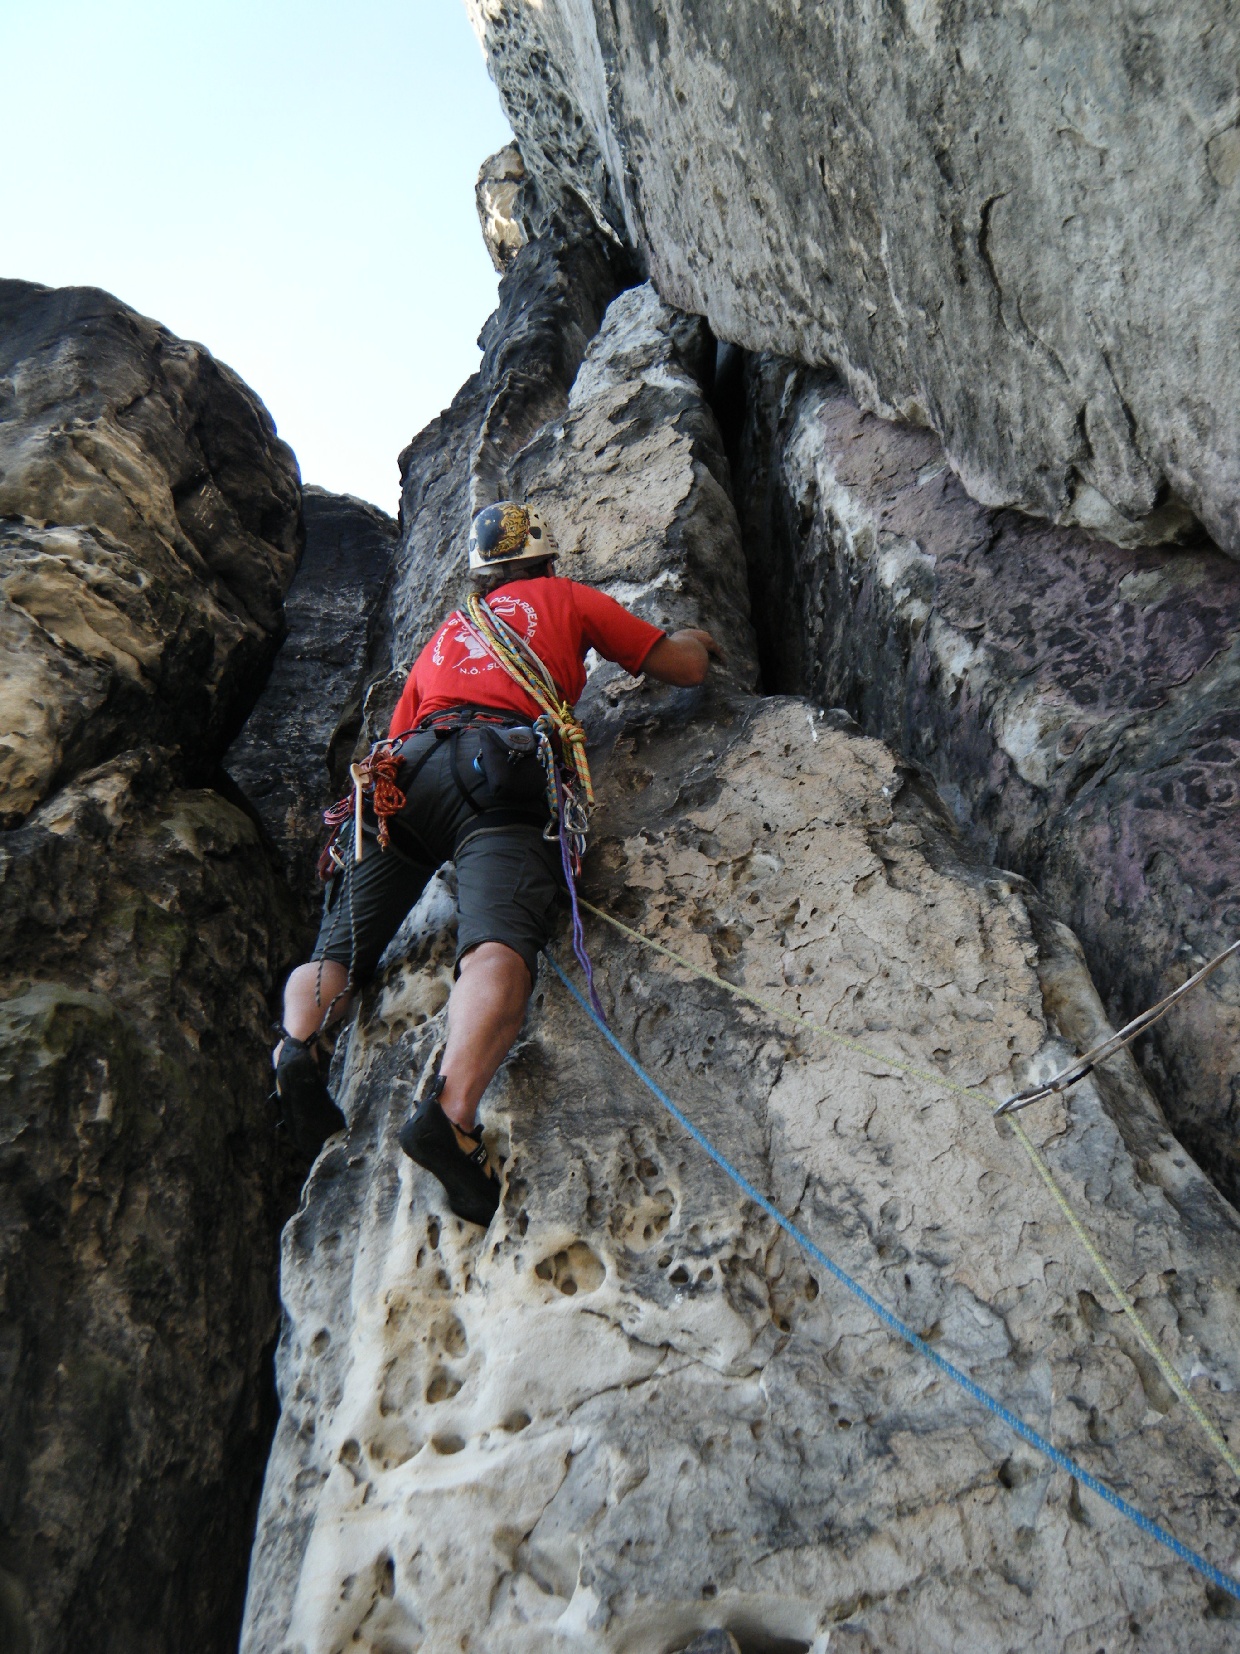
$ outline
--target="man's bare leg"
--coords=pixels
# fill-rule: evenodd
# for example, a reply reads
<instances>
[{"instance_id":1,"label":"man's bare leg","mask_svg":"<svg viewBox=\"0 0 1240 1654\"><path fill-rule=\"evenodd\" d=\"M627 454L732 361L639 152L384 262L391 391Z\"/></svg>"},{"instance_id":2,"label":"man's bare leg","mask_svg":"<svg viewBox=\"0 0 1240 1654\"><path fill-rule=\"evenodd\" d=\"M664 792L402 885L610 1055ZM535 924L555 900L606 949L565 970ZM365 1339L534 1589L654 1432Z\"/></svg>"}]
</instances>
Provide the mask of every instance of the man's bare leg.
<instances>
[{"instance_id":1,"label":"man's bare leg","mask_svg":"<svg viewBox=\"0 0 1240 1654\"><path fill-rule=\"evenodd\" d=\"M296 968L287 979L284 994L283 1026L286 1032L298 1040L309 1040L318 1032L325 1013L335 1000L327 1025L332 1026L346 1015L352 1004L352 995L344 991L348 984L348 973L344 966L334 961L326 960L321 963L308 963ZM282 1040L273 1053L273 1064L277 1063L283 1044Z\"/></svg>"},{"instance_id":2,"label":"man's bare leg","mask_svg":"<svg viewBox=\"0 0 1240 1654\"><path fill-rule=\"evenodd\" d=\"M473 1127L479 1100L519 1034L532 988L529 970L521 955L504 944L490 940L477 945L464 956L448 1003L448 1038L439 1069L444 1082L439 1104L453 1125L459 1146L467 1152L477 1145L466 1133Z\"/></svg>"}]
</instances>

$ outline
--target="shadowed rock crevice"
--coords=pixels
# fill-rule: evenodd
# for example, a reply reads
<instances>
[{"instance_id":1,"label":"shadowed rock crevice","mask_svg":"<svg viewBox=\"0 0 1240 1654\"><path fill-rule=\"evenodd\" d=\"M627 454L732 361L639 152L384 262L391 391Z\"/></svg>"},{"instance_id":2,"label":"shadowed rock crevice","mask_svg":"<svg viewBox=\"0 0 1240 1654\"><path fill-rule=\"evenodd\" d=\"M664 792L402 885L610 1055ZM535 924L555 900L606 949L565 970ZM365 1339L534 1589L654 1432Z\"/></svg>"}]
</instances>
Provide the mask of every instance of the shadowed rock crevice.
<instances>
[{"instance_id":1,"label":"shadowed rock crevice","mask_svg":"<svg viewBox=\"0 0 1240 1654\"><path fill-rule=\"evenodd\" d=\"M265 831L278 848L289 886L310 904L316 895L315 865L322 838L321 811L348 788L348 766L360 731L363 698L383 628L384 596L391 571L397 533L396 521L365 501L308 486L301 495L306 547L285 605L285 638L267 681L243 729L224 756L227 771L253 805Z\"/></svg>"}]
</instances>

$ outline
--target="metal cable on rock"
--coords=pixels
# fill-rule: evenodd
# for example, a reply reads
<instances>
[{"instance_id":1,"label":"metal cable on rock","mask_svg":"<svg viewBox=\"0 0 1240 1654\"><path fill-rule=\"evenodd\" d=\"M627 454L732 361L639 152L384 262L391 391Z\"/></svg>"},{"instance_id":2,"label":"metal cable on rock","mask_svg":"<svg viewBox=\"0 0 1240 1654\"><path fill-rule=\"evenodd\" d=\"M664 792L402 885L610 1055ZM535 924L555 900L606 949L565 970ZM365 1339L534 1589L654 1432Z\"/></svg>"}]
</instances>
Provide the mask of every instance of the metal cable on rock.
<instances>
[{"instance_id":1,"label":"metal cable on rock","mask_svg":"<svg viewBox=\"0 0 1240 1654\"><path fill-rule=\"evenodd\" d=\"M972 1398L1008 1426L1020 1438L1192 1568L1221 1591L1240 1601L1240 1582L1226 1574L1120 1496L1024 1422L962 1370L951 1363L854 1280L745 1178L680 1110L614 1035L604 1018L582 996L549 952L547 956L559 979L606 1040L657 1100L752 1202L758 1206L847 1291L877 1316L880 1321Z\"/></svg>"},{"instance_id":2,"label":"metal cable on rock","mask_svg":"<svg viewBox=\"0 0 1240 1654\"><path fill-rule=\"evenodd\" d=\"M1043 1156L1017 1119L1004 1117L1081 1246L1163 1376L1226 1467L1240 1481L1240 1458L1234 1453L1217 1427L1211 1422L1098 1249ZM582 897L581 906L629 938L724 991L775 1016L803 1028L848 1051L984 1105L993 1116L998 1101L977 1088L964 1086L941 1074L876 1051L780 1005L777 1001L731 983L619 920Z\"/></svg>"}]
</instances>

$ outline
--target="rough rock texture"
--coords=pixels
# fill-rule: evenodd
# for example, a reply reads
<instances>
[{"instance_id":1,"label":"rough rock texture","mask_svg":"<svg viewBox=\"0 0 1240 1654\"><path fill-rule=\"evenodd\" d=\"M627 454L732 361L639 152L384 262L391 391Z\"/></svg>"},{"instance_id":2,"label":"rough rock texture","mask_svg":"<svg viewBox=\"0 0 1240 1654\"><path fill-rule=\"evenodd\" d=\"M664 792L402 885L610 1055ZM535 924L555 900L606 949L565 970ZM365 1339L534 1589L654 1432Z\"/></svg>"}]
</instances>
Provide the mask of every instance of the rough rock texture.
<instances>
[{"instance_id":1,"label":"rough rock texture","mask_svg":"<svg viewBox=\"0 0 1240 1654\"><path fill-rule=\"evenodd\" d=\"M748 413L740 475L768 686L846 708L926 771L993 859L1036 880L1055 911L1077 930L1112 1014L1123 1021L1164 995L1240 934L1240 819L1236 776L1240 755L1240 570L1215 551L1122 550L970 501L931 433L864 414L834 376L760 358L747 367ZM1141 1047L1146 1072L1181 1138L1233 1200L1240 1197L1240 971L1230 965L1164 1021Z\"/></svg>"},{"instance_id":2,"label":"rough rock texture","mask_svg":"<svg viewBox=\"0 0 1240 1654\"><path fill-rule=\"evenodd\" d=\"M0 685L0 820L11 826L57 785L140 739L178 748L196 779L204 779L254 699L279 638L282 599L301 551L297 465L260 402L229 369L100 290L0 281L0 552L4 670Z\"/></svg>"},{"instance_id":3,"label":"rough rock texture","mask_svg":"<svg viewBox=\"0 0 1240 1654\"><path fill-rule=\"evenodd\" d=\"M1032 8L917 0L891 6L809 6L793 0L737 5L728 0L467 0L527 166L547 190L573 194L639 249L661 294L686 310L704 314L719 337L816 364L835 363L866 408L932 426L973 497L1093 529L1122 544L1164 540L1199 518L1224 549L1240 555L1240 342L1233 300L1240 281L1240 23L1232 9L1208 3L1090 6L1067 0Z\"/></svg>"},{"instance_id":4,"label":"rough rock texture","mask_svg":"<svg viewBox=\"0 0 1240 1654\"><path fill-rule=\"evenodd\" d=\"M479 171L475 189L475 201L484 241L495 269L502 272L530 238L522 210L521 196L526 174L519 147L511 143L484 161Z\"/></svg>"},{"instance_id":5,"label":"rough rock texture","mask_svg":"<svg viewBox=\"0 0 1240 1654\"><path fill-rule=\"evenodd\" d=\"M512 259L499 286L498 306L481 333L482 362L446 410L426 427L401 454L401 532L382 638L391 669L373 682L366 701L365 741L382 734L413 659L444 610L463 600L467 587L467 544L470 516L483 506L510 495L517 485L512 465L524 445L564 412L577 369L611 299L630 276L627 265L580 211L570 207L553 213L527 184L525 200L548 228Z\"/></svg>"},{"instance_id":6,"label":"rough rock texture","mask_svg":"<svg viewBox=\"0 0 1240 1654\"><path fill-rule=\"evenodd\" d=\"M491 1143L505 1158L503 1208L486 1236L448 1216L438 1185L401 1156L393 1134L433 1062L451 975L450 909L436 889L402 936L337 1055L336 1083L351 1129L322 1152L283 1245L282 1417L264 1488L242 1646L250 1654L326 1654L330 1650L784 1650L1225 1648L1233 1638L1227 1604L978 1413L807 1264L637 1086L548 972L542 976L522 1041L483 1105ZM1019 880L968 861L930 794L905 781L892 753L792 700L751 699L740 540L717 435L692 369L695 331L640 288L615 300L579 371L566 412L513 462L580 533L580 573L672 618L730 635L733 673L706 692L656 692L596 671L586 692L602 801L585 881L590 898L715 970L885 1051L995 1090L1054 1065L1105 1022L1075 942ZM619 1035L731 1158L870 1288L1033 1421L1228 1567L1240 1560L1236 1491L1128 1333L1013 1138L976 1103L793 1033L589 922L605 1004ZM1131 1062L1029 1122L1088 1224L1222 1428L1240 1429L1240 1299L1235 1288L1240 1220L1173 1141ZM429 588L443 596L471 452L461 402L453 450L404 523Z\"/></svg>"},{"instance_id":7,"label":"rough rock texture","mask_svg":"<svg viewBox=\"0 0 1240 1654\"><path fill-rule=\"evenodd\" d=\"M383 632L382 598L390 572L398 530L394 520L375 506L356 498L307 486L301 495L307 544L285 605L286 635L265 686L242 731L224 756L225 768L256 809L268 834L281 852L288 882L298 893L313 892L315 863L322 838L320 812L349 785L347 767L360 726L362 698L376 638Z\"/></svg>"},{"instance_id":8,"label":"rough rock texture","mask_svg":"<svg viewBox=\"0 0 1240 1654\"><path fill-rule=\"evenodd\" d=\"M273 654L300 540L297 466L258 400L224 367L102 293L1 283L0 566L7 629L0 778L7 829L0 846L0 1646L27 1654L86 1648L112 1654L234 1647L257 1475L272 1423L266 1360L275 1334L275 1240L295 1171L279 1152L265 1074L269 998L291 950L295 913L252 819L217 791L204 787Z\"/></svg>"}]
</instances>

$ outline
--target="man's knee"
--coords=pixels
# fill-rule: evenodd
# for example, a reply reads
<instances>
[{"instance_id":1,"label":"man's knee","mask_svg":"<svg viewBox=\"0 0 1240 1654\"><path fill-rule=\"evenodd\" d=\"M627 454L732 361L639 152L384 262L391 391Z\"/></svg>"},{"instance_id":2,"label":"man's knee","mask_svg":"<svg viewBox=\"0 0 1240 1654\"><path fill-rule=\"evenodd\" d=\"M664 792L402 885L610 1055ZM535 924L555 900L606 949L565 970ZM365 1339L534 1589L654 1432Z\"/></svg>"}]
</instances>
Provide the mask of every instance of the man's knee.
<instances>
[{"instance_id":1,"label":"man's knee","mask_svg":"<svg viewBox=\"0 0 1240 1654\"><path fill-rule=\"evenodd\" d=\"M534 983L528 963L520 953L505 943L495 940L486 940L473 945L461 957L458 963L458 975L462 976L472 970L481 970L528 997Z\"/></svg>"}]
</instances>

